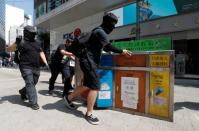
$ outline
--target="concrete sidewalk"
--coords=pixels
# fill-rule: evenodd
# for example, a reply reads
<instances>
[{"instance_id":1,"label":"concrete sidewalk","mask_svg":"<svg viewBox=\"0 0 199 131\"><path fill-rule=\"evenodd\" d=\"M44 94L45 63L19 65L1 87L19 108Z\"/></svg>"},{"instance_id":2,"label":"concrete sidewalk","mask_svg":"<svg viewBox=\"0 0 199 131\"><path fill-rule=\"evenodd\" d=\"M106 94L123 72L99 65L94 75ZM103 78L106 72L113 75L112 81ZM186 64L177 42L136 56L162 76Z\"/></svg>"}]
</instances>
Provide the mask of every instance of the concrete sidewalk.
<instances>
[{"instance_id":1,"label":"concrete sidewalk","mask_svg":"<svg viewBox=\"0 0 199 131\"><path fill-rule=\"evenodd\" d=\"M39 101L40 109L36 111L33 110L21 101L18 91L24 84L18 70L4 70L0 69L0 131L199 131L199 88L194 88L196 87L186 85L186 86L179 85L175 86L174 101L175 101L174 122L170 122L146 117L129 114L111 110L96 110L95 113L100 119L100 125L94 126L88 123L84 118L84 114L87 109L83 106L79 107L78 110L74 111L69 110L65 107L63 99L61 97L61 93L63 86L61 83L61 76L58 76L58 80L56 91L57 96L53 97L47 95L48 84L48 80L51 75L47 72L42 72L41 75L40 80L37 86Z\"/></svg>"}]
</instances>

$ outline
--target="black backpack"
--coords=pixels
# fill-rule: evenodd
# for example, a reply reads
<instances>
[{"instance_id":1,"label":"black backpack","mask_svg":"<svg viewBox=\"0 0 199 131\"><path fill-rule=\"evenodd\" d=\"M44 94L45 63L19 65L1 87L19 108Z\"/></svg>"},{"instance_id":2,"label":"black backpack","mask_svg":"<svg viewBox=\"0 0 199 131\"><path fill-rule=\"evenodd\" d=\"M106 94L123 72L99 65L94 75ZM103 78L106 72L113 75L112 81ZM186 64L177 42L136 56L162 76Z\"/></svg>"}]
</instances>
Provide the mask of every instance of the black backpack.
<instances>
[{"instance_id":1,"label":"black backpack","mask_svg":"<svg viewBox=\"0 0 199 131\"><path fill-rule=\"evenodd\" d=\"M77 38L75 38L71 45L69 47L69 51L75 55L76 57L80 58L86 54L87 53L87 49L90 43L90 42L92 35L93 31L97 29L99 29L102 27L98 27L96 28L90 32L83 33Z\"/></svg>"},{"instance_id":2,"label":"black backpack","mask_svg":"<svg viewBox=\"0 0 199 131\"><path fill-rule=\"evenodd\" d=\"M23 50L24 39L23 41L23 39L18 43L17 48L15 52L14 61L17 65L18 64L20 63L20 52L24 51Z\"/></svg>"}]
</instances>

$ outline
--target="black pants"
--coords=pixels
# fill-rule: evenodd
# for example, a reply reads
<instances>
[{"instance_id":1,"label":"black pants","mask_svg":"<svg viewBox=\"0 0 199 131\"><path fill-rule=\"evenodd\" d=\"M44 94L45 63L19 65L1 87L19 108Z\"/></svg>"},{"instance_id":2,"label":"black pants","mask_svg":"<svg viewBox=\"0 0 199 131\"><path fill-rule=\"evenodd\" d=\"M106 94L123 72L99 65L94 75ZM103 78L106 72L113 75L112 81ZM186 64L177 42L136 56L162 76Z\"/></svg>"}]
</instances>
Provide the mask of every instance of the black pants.
<instances>
[{"instance_id":1,"label":"black pants","mask_svg":"<svg viewBox=\"0 0 199 131\"><path fill-rule=\"evenodd\" d=\"M25 87L20 90L22 91L24 95L27 95L29 100L30 104L36 104L38 100L37 94L35 86L37 84L40 74L40 69L38 68L32 68L32 69L20 67L20 71L23 78L25 82Z\"/></svg>"},{"instance_id":2,"label":"black pants","mask_svg":"<svg viewBox=\"0 0 199 131\"><path fill-rule=\"evenodd\" d=\"M49 91L54 90L55 87L54 86L56 80L59 73L61 72L64 77L64 88L63 95L68 94L69 90L73 89L73 88L71 84L71 78L74 74L74 68L72 71L72 68L66 65L59 63L61 64L53 63L51 64L50 65L51 73L51 77L49 81Z\"/></svg>"}]
</instances>

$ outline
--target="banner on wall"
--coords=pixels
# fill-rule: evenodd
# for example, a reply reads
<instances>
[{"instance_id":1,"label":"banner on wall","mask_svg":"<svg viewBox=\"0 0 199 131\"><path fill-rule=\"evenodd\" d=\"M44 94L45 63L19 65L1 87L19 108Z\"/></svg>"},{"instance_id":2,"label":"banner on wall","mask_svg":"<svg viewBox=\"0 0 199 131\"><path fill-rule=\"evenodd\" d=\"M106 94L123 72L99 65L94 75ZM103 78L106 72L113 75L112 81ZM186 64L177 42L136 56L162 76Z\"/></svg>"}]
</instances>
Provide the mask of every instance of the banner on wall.
<instances>
[{"instance_id":1,"label":"banner on wall","mask_svg":"<svg viewBox=\"0 0 199 131\"><path fill-rule=\"evenodd\" d=\"M157 71L151 71L150 74L150 94L149 109L149 113L157 116L166 117L168 118L169 116L169 111L170 91L170 73L167 71L161 71L163 72Z\"/></svg>"},{"instance_id":2,"label":"banner on wall","mask_svg":"<svg viewBox=\"0 0 199 131\"><path fill-rule=\"evenodd\" d=\"M132 51L149 51L166 50L170 50L171 48L172 41L171 43L171 37L161 37L163 38L151 39L143 40L129 41L119 42L115 42L111 43L114 44L112 45L118 48L125 49Z\"/></svg>"}]
</instances>

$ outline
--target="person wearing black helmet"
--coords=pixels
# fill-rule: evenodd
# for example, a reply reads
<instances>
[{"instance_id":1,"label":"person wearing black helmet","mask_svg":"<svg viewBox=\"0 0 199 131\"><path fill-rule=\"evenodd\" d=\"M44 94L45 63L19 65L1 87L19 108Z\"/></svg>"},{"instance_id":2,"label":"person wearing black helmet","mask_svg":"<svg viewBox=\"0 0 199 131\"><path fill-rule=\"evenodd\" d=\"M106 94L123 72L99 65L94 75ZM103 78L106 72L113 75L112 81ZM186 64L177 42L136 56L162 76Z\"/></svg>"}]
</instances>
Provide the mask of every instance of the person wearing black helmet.
<instances>
[{"instance_id":1,"label":"person wearing black helmet","mask_svg":"<svg viewBox=\"0 0 199 131\"><path fill-rule=\"evenodd\" d=\"M97 70L98 66L99 66L102 49L103 50L107 52L110 51L117 53L120 53L124 55L130 55L130 52L126 50L123 50L113 47L109 41L107 36L113 31L118 20L116 16L112 13L108 13L103 16L103 21L101 25L92 30L92 34L89 40L89 42L87 48L87 52L79 58L80 65L82 72L83 70L84 78L83 87L77 87L74 91L74 92L65 97L64 97L66 105L69 109L76 109L75 105L72 102L72 100L83 93L87 91L88 92L87 101L87 110L85 116L85 118L89 123L94 124L99 124L99 120L93 113L93 109L96 99L98 91L100 88L99 75L98 77Z\"/></svg>"},{"instance_id":2,"label":"person wearing black helmet","mask_svg":"<svg viewBox=\"0 0 199 131\"><path fill-rule=\"evenodd\" d=\"M72 44L73 38L73 36L71 32L70 34L68 34L64 35L65 43L66 44L60 44L55 52L55 53L51 59L50 67L51 71L51 78L49 80L49 95L53 95L53 91L55 87L54 86L56 80L59 73L61 72L64 78L64 90L62 95L63 97L67 94L71 92L73 89L72 85L71 84L71 77L74 73L74 71L73 67L70 66L70 62L71 58L73 61L75 58L73 54L68 51L68 47Z\"/></svg>"},{"instance_id":3,"label":"person wearing black helmet","mask_svg":"<svg viewBox=\"0 0 199 131\"><path fill-rule=\"evenodd\" d=\"M42 50L41 45L39 41L35 40L36 32L36 31L35 27L31 26L25 26L24 29L23 34L23 38L21 37L17 37L15 42L10 46L7 49L7 51L15 51L17 48L19 51L19 68L22 76L25 82L25 87L20 90L19 91L20 94L22 99L24 100L28 99L30 104L31 108L35 110L39 109L38 100L36 89L35 87L38 81L40 74L40 57L47 67L48 66L44 52Z\"/></svg>"}]
</instances>

